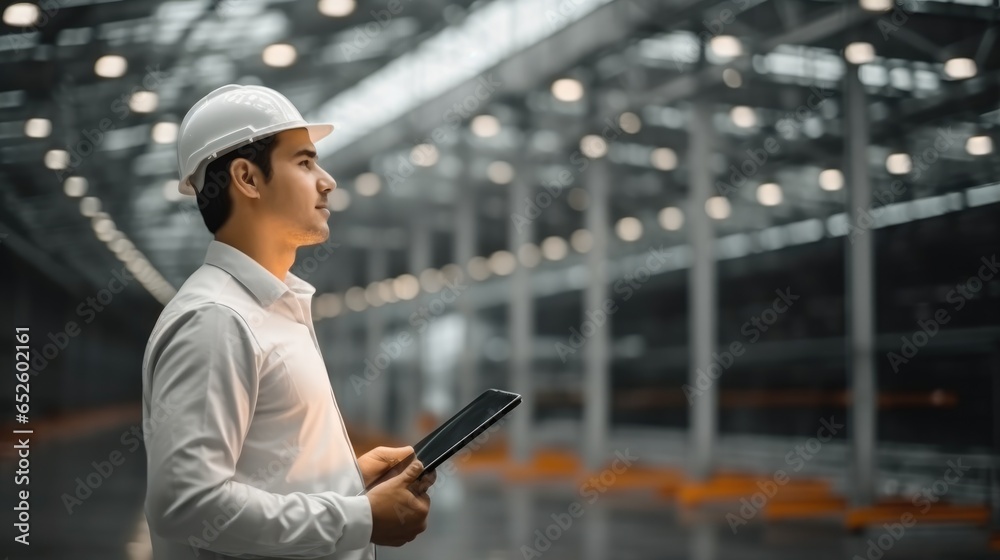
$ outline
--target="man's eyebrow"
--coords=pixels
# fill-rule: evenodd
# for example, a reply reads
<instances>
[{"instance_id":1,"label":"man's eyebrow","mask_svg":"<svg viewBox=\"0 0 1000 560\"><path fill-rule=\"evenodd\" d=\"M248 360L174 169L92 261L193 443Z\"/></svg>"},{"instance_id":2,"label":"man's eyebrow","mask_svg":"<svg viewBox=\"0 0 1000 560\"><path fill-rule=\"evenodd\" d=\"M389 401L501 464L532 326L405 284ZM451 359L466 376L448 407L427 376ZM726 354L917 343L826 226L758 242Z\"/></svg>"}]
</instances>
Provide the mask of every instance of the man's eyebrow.
<instances>
[{"instance_id":1,"label":"man's eyebrow","mask_svg":"<svg viewBox=\"0 0 1000 560\"><path fill-rule=\"evenodd\" d=\"M316 160L317 155L316 151L308 148L304 148L297 151L292 157L294 159L304 155L309 157Z\"/></svg>"}]
</instances>

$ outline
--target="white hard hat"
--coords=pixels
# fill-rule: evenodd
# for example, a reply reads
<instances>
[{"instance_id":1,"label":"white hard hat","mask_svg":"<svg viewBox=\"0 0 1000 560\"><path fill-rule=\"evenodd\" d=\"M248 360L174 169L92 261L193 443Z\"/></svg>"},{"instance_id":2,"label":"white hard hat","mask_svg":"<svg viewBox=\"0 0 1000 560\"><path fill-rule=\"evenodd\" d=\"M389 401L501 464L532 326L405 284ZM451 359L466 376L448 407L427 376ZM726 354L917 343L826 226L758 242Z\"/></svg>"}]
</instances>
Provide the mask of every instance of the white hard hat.
<instances>
[{"instance_id":1,"label":"white hard hat","mask_svg":"<svg viewBox=\"0 0 1000 560\"><path fill-rule=\"evenodd\" d=\"M308 124L290 101L277 91L266 87L250 85L245 86L230 84L216 89L198 101L188 112L180 124L177 142L177 155L181 177L178 189L183 194L193 195L203 187L206 168L209 162L235 149L270 135L289 129L304 128L308 130L310 139L314 142L328 135L334 128L332 124Z\"/></svg>"}]
</instances>

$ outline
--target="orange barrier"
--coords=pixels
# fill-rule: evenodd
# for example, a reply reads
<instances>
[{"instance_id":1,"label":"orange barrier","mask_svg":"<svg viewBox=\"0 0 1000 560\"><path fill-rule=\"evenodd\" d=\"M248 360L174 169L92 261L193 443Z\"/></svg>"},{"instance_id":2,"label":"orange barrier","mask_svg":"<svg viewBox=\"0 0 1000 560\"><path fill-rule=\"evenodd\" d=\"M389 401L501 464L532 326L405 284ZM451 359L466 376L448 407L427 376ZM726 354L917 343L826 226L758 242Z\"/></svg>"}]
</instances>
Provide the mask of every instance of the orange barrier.
<instances>
[{"instance_id":1,"label":"orange barrier","mask_svg":"<svg viewBox=\"0 0 1000 560\"><path fill-rule=\"evenodd\" d=\"M514 463L508 460L506 465L502 468L501 473L506 480L519 482L550 479L565 479L576 480L583 472L583 467L578 457L573 453L561 450L544 450L536 453L529 462L523 465Z\"/></svg>"},{"instance_id":2,"label":"orange barrier","mask_svg":"<svg viewBox=\"0 0 1000 560\"><path fill-rule=\"evenodd\" d=\"M847 407L851 404L850 392L804 389L789 390L723 390L719 392L719 408ZM688 399L680 389L643 389L616 391L613 403L614 408L634 410L639 409L688 406ZM882 393L878 395L877 408L881 410L895 408L952 408L958 405L958 398L955 392L939 390L927 391ZM582 397L578 395L559 395L559 399L549 398L560 404L581 405ZM539 403L547 401L539 396Z\"/></svg>"},{"instance_id":3,"label":"orange barrier","mask_svg":"<svg viewBox=\"0 0 1000 560\"><path fill-rule=\"evenodd\" d=\"M32 418L30 424L24 426L16 424L7 424L3 430L3 435L0 439L0 459L6 459L15 457L13 446L14 438L13 430L27 428L33 430L31 437L34 447L52 440L64 439L77 436L83 436L106 429L121 427L123 431L131 426L141 426L142 420L141 404L131 403L70 412L45 418Z\"/></svg>"},{"instance_id":4,"label":"orange barrier","mask_svg":"<svg viewBox=\"0 0 1000 560\"><path fill-rule=\"evenodd\" d=\"M806 519L832 517L842 517L847 507L845 499L830 495L826 497L816 497L812 499L790 500L781 500L770 502L763 508L763 518L772 521L794 519Z\"/></svg>"},{"instance_id":5,"label":"orange barrier","mask_svg":"<svg viewBox=\"0 0 1000 560\"><path fill-rule=\"evenodd\" d=\"M691 481L683 483L677 491L676 496L679 504L687 508L710 502L729 502L738 501L743 498L750 499L756 494L761 494L768 502L798 495L806 499L830 496L829 483L823 480L801 479L785 479L784 483L777 482L774 477L727 473L717 475L705 481Z\"/></svg>"},{"instance_id":6,"label":"orange barrier","mask_svg":"<svg viewBox=\"0 0 1000 560\"><path fill-rule=\"evenodd\" d=\"M658 491L664 494L673 495L684 481L684 474L680 469L642 466L637 465L628 468L619 473L609 471L614 475L612 484L603 484L610 476L604 476L605 480L599 480L602 475L606 475L611 466L603 470L591 473L578 477L576 481L579 486L592 483L592 479L597 478L608 491L628 491L642 489Z\"/></svg>"},{"instance_id":7,"label":"orange barrier","mask_svg":"<svg viewBox=\"0 0 1000 560\"><path fill-rule=\"evenodd\" d=\"M844 524L849 530L856 531L868 526L879 525L886 523L902 523L906 525L911 518L917 523L966 523L982 526L988 525L990 518L990 511L986 506L978 505L960 505L937 502L924 512L922 507L905 500L889 500L871 506L848 509L844 517Z\"/></svg>"}]
</instances>

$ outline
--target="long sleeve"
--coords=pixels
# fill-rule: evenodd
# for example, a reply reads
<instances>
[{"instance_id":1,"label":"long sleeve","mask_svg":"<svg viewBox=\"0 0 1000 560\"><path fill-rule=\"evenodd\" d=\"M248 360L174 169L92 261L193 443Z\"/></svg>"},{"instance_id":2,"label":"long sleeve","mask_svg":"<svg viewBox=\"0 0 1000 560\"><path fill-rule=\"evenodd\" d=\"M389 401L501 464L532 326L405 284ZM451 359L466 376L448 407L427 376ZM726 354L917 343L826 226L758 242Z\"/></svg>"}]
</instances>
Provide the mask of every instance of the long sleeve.
<instances>
[{"instance_id":1,"label":"long sleeve","mask_svg":"<svg viewBox=\"0 0 1000 560\"><path fill-rule=\"evenodd\" d=\"M332 492L275 494L233 479L257 403L262 354L251 330L238 313L221 304L208 304L186 312L166 327L172 331L158 335L159 343L148 350L144 368L149 376L146 409L160 411L146 419L146 441L149 471L145 512L151 529L162 538L188 543L194 547L240 557L272 556L294 558L313 558L368 546L372 528L371 507L366 496L345 496Z\"/></svg>"}]
</instances>

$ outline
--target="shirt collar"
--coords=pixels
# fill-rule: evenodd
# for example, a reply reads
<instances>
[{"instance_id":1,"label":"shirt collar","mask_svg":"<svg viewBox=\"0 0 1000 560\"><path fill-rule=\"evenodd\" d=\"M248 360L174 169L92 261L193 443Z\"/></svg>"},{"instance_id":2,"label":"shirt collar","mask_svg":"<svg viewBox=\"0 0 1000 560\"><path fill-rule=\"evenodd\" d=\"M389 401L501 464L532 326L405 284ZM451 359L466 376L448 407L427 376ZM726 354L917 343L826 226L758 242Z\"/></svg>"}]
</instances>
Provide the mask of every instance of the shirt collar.
<instances>
[{"instance_id":1,"label":"shirt collar","mask_svg":"<svg viewBox=\"0 0 1000 560\"><path fill-rule=\"evenodd\" d=\"M302 298L310 298L315 293L315 289L312 285L290 272L286 275L285 282L280 281L256 261L241 251L225 243L213 239L208 246L204 262L217 267L227 272L243 285L257 299L261 306L268 307L287 292L292 292L296 296Z\"/></svg>"}]
</instances>

